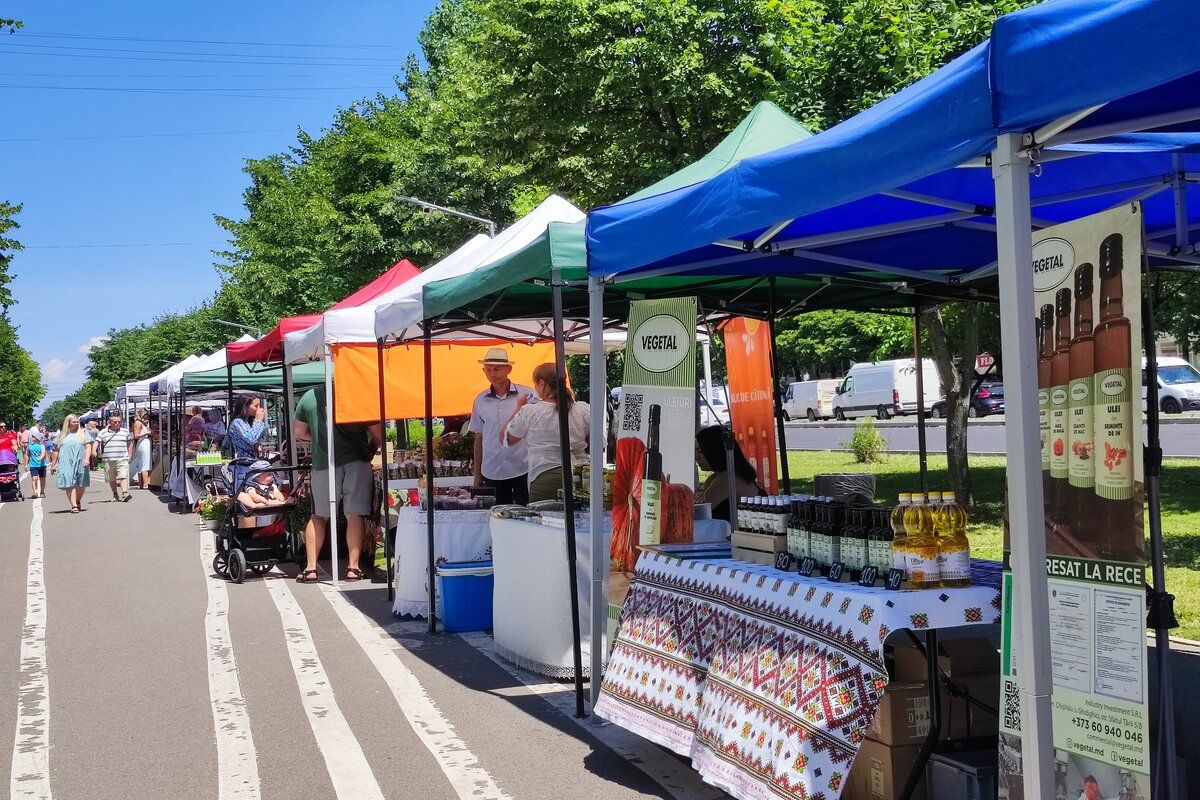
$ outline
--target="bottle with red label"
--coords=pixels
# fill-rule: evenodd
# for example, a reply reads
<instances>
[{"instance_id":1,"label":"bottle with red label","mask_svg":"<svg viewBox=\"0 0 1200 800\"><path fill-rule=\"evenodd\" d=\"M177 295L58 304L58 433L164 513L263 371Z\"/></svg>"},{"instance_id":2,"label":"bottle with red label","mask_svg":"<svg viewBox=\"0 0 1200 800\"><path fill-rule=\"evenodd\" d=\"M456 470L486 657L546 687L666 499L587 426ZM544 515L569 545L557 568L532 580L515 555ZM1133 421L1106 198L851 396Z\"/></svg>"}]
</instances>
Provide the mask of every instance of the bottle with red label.
<instances>
[{"instance_id":1,"label":"bottle with red label","mask_svg":"<svg viewBox=\"0 0 1200 800\"><path fill-rule=\"evenodd\" d=\"M1069 351L1068 418L1068 494L1073 537L1080 543L1093 542L1095 525L1092 503L1095 481L1095 444L1093 432L1094 393L1093 388L1094 357L1093 322L1093 264L1085 263L1076 268L1074 275L1074 332Z\"/></svg>"}]
</instances>

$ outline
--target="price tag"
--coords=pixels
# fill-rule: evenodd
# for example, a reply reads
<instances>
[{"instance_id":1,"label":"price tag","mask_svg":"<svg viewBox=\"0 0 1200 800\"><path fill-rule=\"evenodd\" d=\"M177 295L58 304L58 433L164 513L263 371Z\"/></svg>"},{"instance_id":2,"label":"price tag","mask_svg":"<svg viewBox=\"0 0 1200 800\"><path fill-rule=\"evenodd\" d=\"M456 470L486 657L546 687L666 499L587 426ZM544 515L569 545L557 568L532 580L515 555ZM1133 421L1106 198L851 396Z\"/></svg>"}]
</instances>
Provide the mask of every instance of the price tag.
<instances>
[{"instance_id":1,"label":"price tag","mask_svg":"<svg viewBox=\"0 0 1200 800\"><path fill-rule=\"evenodd\" d=\"M885 587L888 590L900 590L905 576L904 570L895 568L889 570L886 580Z\"/></svg>"},{"instance_id":2,"label":"price tag","mask_svg":"<svg viewBox=\"0 0 1200 800\"><path fill-rule=\"evenodd\" d=\"M775 569L783 571L790 572L793 564L793 556L788 552L784 551L777 554L775 562Z\"/></svg>"},{"instance_id":3,"label":"price tag","mask_svg":"<svg viewBox=\"0 0 1200 800\"><path fill-rule=\"evenodd\" d=\"M805 577L811 577L814 571L816 564L815 559L811 557L805 557L800 561L800 565L798 569L799 574Z\"/></svg>"},{"instance_id":4,"label":"price tag","mask_svg":"<svg viewBox=\"0 0 1200 800\"><path fill-rule=\"evenodd\" d=\"M838 561L831 565L828 575L828 580L832 582L838 583L842 582L846 572L846 566L844 562Z\"/></svg>"},{"instance_id":5,"label":"price tag","mask_svg":"<svg viewBox=\"0 0 1200 800\"><path fill-rule=\"evenodd\" d=\"M858 583L859 586L870 588L874 586L878 577L878 569L874 566L867 566L862 569Z\"/></svg>"}]
</instances>

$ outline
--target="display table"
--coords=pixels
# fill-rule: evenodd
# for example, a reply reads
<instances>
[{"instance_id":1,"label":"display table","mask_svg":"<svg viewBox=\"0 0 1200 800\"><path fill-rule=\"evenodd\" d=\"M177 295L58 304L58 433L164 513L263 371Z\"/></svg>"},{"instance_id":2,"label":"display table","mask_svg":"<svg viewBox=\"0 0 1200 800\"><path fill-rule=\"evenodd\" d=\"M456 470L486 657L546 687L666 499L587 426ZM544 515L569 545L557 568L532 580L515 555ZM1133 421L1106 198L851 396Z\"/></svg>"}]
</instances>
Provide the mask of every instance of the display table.
<instances>
[{"instance_id":1,"label":"display table","mask_svg":"<svg viewBox=\"0 0 1200 800\"><path fill-rule=\"evenodd\" d=\"M571 618L565 530L528 521L493 518L491 524L494 570L493 618L495 649L505 659L523 668L548 676L565 679L574 677ZM576 573L578 584L584 675L589 675L591 538L584 524L576 529Z\"/></svg>"},{"instance_id":2,"label":"display table","mask_svg":"<svg viewBox=\"0 0 1200 800\"><path fill-rule=\"evenodd\" d=\"M741 799L839 798L853 761L888 683L882 644L891 632L905 627L917 631L1000 622L999 563L973 561L973 587L900 592L830 582L729 559L685 561L660 554L643 553L637 565L595 711L600 716L691 759L695 769L708 782Z\"/></svg>"},{"instance_id":3,"label":"display table","mask_svg":"<svg viewBox=\"0 0 1200 800\"><path fill-rule=\"evenodd\" d=\"M396 527L395 542L395 597L393 607L393 614L425 617L428 613L428 542L425 509L409 505L395 512ZM437 510L434 514L435 563L474 561L486 560L491 557L492 537L489 526L490 512L486 510L457 511Z\"/></svg>"}]
</instances>

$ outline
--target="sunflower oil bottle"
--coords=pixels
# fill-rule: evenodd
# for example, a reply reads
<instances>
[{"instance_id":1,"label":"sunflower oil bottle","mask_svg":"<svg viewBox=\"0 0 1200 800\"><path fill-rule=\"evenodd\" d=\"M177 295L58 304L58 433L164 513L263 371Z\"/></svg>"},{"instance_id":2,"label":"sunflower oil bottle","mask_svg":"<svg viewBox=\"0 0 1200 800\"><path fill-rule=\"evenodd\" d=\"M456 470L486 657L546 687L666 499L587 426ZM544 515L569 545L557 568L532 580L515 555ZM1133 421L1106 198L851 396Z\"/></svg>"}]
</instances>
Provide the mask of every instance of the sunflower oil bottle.
<instances>
[{"instance_id":1,"label":"sunflower oil bottle","mask_svg":"<svg viewBox=\"0 0 1200 800\"><path fill-rule=\"evenodd\" d=\"M934 527L934 517L929 499L924 493L913 493L911 502L904 511L904 527L907 539L905 548L908 579L912 589L937 588L940 584L940 572L938 566L939 547Z\"/></svg>"},{"instance_id":2,"label":"sunflower oil bottle","mask_svg":"<svg viewBox=\"0 0 1200 800\"><path fill-rule=\"evenodd\" d=\"M965 511L956 501L954 492L943 492L942 502L935 510L935 527L938 542L941 585L950 588L962 588L970 585L970 546L966 534L966 525L967 519Z\"/></svg>"}]
</instances>

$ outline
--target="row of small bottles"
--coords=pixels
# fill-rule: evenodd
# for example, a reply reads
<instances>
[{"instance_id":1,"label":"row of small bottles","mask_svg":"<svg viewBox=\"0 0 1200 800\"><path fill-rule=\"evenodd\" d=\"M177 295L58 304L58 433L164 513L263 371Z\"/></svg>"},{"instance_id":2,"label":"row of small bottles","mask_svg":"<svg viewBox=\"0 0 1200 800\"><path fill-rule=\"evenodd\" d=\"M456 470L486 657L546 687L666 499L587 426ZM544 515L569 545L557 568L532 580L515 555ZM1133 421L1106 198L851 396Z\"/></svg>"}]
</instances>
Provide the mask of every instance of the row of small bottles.
<instances>
[{"instance_id":1,"label":"row of small bottles","mask_svg":"<svg viewBox=\"0 0 1200 800\"><path fill-rule=\"evenodd\" d=\"M810 556L823 573L837 562L844 564L853 579L858 579L865 567L875 567L881 581L892 568L904 570L906 584L912 588L961 587L970 584L970 551L966 533L966 515L952 492L903 494L894 508L850 505L829 496L796 495L773 497L740 497L738 504L738 529L745 532L786 536L788 550L797 561Z\"/></svg>"}]
</instances>

